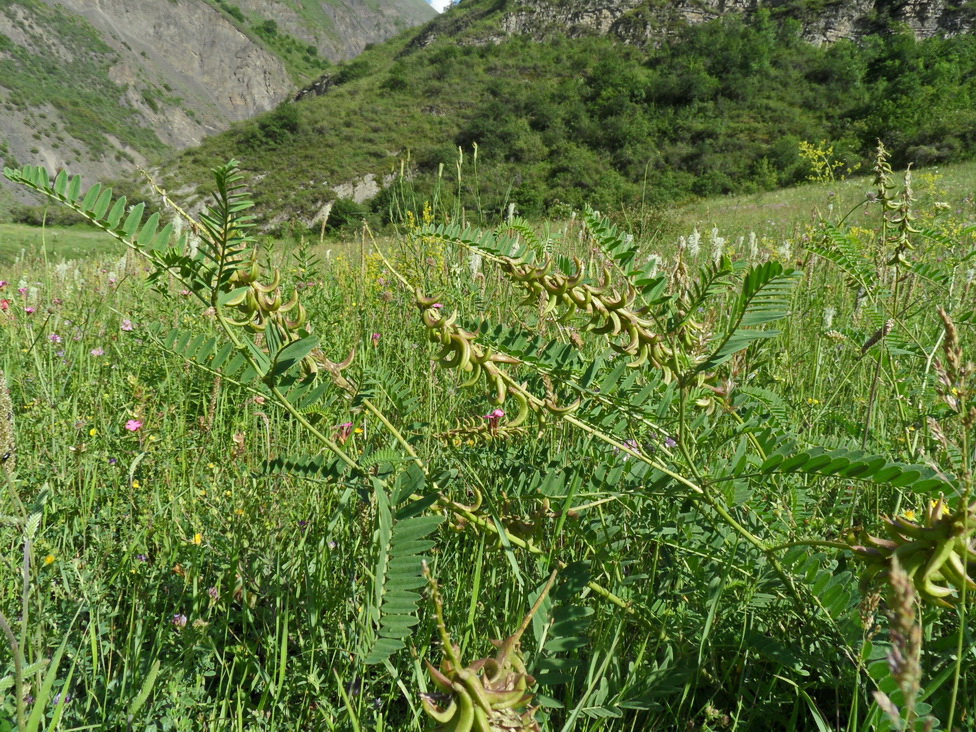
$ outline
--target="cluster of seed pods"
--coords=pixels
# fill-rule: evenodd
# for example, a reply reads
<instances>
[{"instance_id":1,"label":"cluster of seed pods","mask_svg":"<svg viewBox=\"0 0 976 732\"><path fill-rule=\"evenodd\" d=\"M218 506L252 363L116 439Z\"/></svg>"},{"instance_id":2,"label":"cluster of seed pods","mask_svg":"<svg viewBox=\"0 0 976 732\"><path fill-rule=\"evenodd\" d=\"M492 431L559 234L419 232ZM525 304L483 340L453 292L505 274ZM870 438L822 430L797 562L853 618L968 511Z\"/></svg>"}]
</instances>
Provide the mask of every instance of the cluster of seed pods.
<instances>
[{"instance_id":1,"label":"cluster of seed pods","mask_svg":"<svg viewBox=\"0 0 976 732\"><path fill-rule=\"evenodd\" d=\"M255 256L248 269L241 269L234 272L229 281L233 289L246 288L227 301L225 305L236 308L242 317L228 320L234 325L244 327L253 332L264 332L270 324L278 326L282 333L288 333L302 327L307 322L307 315L296 290L288 301L284 302L282 296L280 271L275 269L271 284L260 283L261 268Z\"/></svg>"},{"instance_id":2,"label":"cluster of seed pods","mask_svg":"<svg viewBox=\"0 0 976 732\"><path fill-rule=\"evenodd\" d=\"M973 538L973 529L976 525L976 503L950 513L943 497L931 503L922 520L917 522L905 516L886 517L883 524L888 538L876 537L863 530L849 532L847 539L855 556L866 564L861 581L864 589L876 578L888 577L891 567L892 557L896 557L905 572L911 579L920 597L930 603L950 607L957 601L964 586L971 592L976 590L976 583L970 573L976 565L976 549Z\"/></svg>"},{"instance_id":3,"label":"cluster of seed pods","mask_svg":"<svg viewBox=\"0 0 976 732\"><path fill-rule=\"evenodd\" d=\"M489 346L483 346L477 342L477 334L460 327L456 322L457 312L445 316L437 298L427 296L418 290L415 294L416 303L421 311L422 321L428 332L428 337L433 343L440 344L441 349L434 359L442 368L460 371L464 376L461 387L475 386L483 376L489 387L489 401L495 405L502 405L510 395L516 400L518 407L517 415L505 420L503 432L519 427L526 419L530 411L539 412L543 410L557 416L569 414L579 406L579 401L561 407L552 398L541 400L530 395L523 386L518 385L499 368L500 364L515 365L521 363L518 359L495 351Z\"/></svg>"},{"instance_id":4,"label":"cluster of seed pods","mask_svg":"<svg viewBox=\"0 0 976 732\"><path fill-rule=\"evenodd\" d=\"M565 322L579 313L590 318L585 328L593 333L609 335L612 348L633 358L627 365L636 368L649 362L669 375L672 353L662 337L653 330L655 323L643 317L644 308L633 308L638 293L629 281L623 295L610 289L611 274L604 269L603 285L583 284L585 267L579 259L573 259L576 271L571 275L554 272L551 258L538 267L510 257L502 257L501 269L515 283L529 292L524 304L533 304L545 297L541 315L546 316L560 311L557 317L558 322ZM626 339L618 343L612 339L622 334Z\"/></svg>"}]
</instances>

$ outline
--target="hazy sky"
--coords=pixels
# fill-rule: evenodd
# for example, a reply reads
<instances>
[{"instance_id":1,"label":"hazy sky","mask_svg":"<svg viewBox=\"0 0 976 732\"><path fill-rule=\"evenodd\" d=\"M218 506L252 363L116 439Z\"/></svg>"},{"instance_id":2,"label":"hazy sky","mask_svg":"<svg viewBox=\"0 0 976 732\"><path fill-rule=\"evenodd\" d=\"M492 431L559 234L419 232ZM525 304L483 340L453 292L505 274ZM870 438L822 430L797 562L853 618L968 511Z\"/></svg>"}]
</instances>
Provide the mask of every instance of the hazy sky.
<instances>
[{"instance_id":1,"label":"hazy sky","mask_svg":"<svg viewBox=\"0 0 976 732\"><path fill-rule=\"evenodd\" d=\"M433 7L439 11L443 12L444 9L451 4L451 0L427 0Z\"/></svg>"}]
</instances>

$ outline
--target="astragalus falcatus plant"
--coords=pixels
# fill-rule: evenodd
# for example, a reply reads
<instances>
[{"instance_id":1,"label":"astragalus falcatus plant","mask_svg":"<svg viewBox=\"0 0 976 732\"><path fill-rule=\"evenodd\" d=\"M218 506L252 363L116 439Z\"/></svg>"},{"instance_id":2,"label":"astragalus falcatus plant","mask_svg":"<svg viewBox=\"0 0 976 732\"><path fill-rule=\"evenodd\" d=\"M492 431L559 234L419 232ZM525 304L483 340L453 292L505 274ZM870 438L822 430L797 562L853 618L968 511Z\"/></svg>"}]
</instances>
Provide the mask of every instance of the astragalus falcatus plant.
<instances>
[{"instance_id":1,"label":"astragalus falcatus plant","mask_svg":"<svg viewBox=\"0 0 976 732\"><path fill-rule=\"evenodd\" d=\"M215 200L197 220L187 215L188 233L175 238L172 227L97 185L83 193L80 179L61 173L52 181L40 167L5 171L8 178L67 205L144 257L161 292L173 280L213 313L218 332L209 335L183 327L156 334L158 348L261 397L268 411L309 437L305 454L268 454L265 469L324 481L356 497L369 553L359 563L371 579L368 603L354 619L369 642L356 649L363 663L389 669L396 652L416 645L421 616L425 556L478 556L467 598L474 638L511 633L512 617L485 618L486 573L508 572L503 594L537 600L533 614L495 655L465 666L448 633L445 603L433 601L445 663L430 673L440 690L410 699L446 730L535 729L546 721L526 708L535 682L549 695L562 684L576 709L552 712L570 726L583 712L610 717L657 704L660 678L637 678L606 654L587 656L587 637L597 622L616 626L612 648L623 638L666 641L668 623L687 612L688 597L713 592L698 659L660 655L659 667L716 679L734 673L705 652L706 638L728 587L777 609L750 631L758 653L799 664L820 654L859 668L857 596L834 556L839 551L872 556L883 548L806 534L787 505L802 506L825 484L894 487L943 502L924 530L958 514L959 480L947 472L871 454L843 441L821 444L777 417L783 406L753 379L767 368L769 344L790 312L802 273L778 261L736 262L721 252L702 266L681 254L665 267L595 210L582 214L578 250L557 253L517 219L492 232L433 222L414 227L405 246L437 246L447 260L477 256L485 277L514 298L471 310L455 291L429 288L390 250L385 264L402 285L401 307L412 313L415 339L428 341L438 372L425 375L449 392L456 413L421 424L395 418L379 406L378 392L411 398L402 379L358 376L350 355L334 352L326 322L258 256L242 175L232 163L215 170ZM335 404L352 405L385 439L365 449L324 427ZM802 649L775 645L782 634L804 634ZM515 647L531 626L535 642L522 658Z\"/></svg>"}]
</instances>

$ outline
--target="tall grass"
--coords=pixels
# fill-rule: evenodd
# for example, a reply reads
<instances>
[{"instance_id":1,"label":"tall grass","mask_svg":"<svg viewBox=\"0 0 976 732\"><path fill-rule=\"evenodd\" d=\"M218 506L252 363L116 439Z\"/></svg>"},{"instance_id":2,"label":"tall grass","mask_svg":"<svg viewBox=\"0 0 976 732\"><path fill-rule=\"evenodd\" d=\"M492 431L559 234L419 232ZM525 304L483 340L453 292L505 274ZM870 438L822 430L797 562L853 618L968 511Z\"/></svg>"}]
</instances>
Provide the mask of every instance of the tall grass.
<instances>
[{"instance_id":1,"label":"tall grass","mask_svg":"<svg viewBox=\"0 0 976 732\"><path fill-rule=\"evenodd\" d=\"M947 597L952 608L918 604L926 588L874 570L864 544L897 515L927 531L943 520L925 518L942 492L966 542L972 536L968 359L972 359L972 236L951 210L917 208L911 232L895 217L908 193L890 187L845 221L838 212L826 226L742 248L734 265L705 229L700 244L649 249L591 211L546 234L515 218L494 232L464 231L434 207L412 213L398 238L379 248L366 236L349 246L258 254L258 283L281 271L286 297L297 291L313 332L297 331L295 343L319 339L301 359L325 388L311 409L296 410L274 393L276 375L248 379L165 334L174 328L223 342L248 328L227 324L253 245L242 238L236 267L212 287L213 305L200 301L204 286L174 265L188 285L155 274L165 248L66 264L24 259L4 271L3 362L12 408L15 447L2 503L2 601L11 675L0 682L7 729L426 729L430 714L486 683L485 666L458 669L463 659L494 657L490 639L512 637L529 615L519 646L539 709L523 729L895 729L904 724L968 725L974 701L966 584ZM387 604L400 565L419 569L422 553L440 599L396 612ZM638 369L621 365L639 357L613 332L610 311L665 336ZM600 305L568 315L560 290L575 271ZM614 306L629 284L646 297L646 310ZM460 338L484 360L468 371L455 359ZM409 546L402 533L422 519L433 533ZM425 661L462 681L441 690ZM348 470L324 458L330 450L356 463ZM389 617L410 618L399 636ZM271 336L246 336L263 349ZM379 654L385 640L405 646Z\"/></svg>"}]
</instances>

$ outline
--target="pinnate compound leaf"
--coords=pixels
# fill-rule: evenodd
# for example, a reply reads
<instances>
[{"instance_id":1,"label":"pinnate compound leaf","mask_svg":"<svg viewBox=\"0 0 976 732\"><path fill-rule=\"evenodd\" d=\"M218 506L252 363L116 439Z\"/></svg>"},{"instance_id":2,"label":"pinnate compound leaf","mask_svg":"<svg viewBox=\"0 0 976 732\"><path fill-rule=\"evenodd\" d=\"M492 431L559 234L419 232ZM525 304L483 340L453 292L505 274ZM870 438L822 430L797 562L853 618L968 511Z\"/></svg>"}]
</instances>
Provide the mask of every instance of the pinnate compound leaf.
<instances>
[{"instance_id":1,"label":"pinnate compound leaf","mask_svg":"<svg viewBox=\"0 0 976 732\"><path fill-rule=\"evenodd\" d=\"M819 447L796 453L792 445L786 444L784 448L770 455L759 468L759 472L766 475L796 473L826 477L833 476L870 482L875 484L906 488L916 493L923 494L943 493L953 496L957 488L952 478L940 474L926 466L904 464L890 461L881 456L846 450L827 450Z\"/></svg>"},{"instance_id":2,"label":"pinnate compound leaf","mask_svg":"<svg viewBox=\"0 0 976 732\"><path fill-rule=\"evenodd\" d=\"M382 663L404 646L402 639L408 637L419 620L417 610L421 596L416 590L427 584L423 574L423 553L432 548L433 542L424 538L434 532L443 520L443 516L423 515L398 520L383 482L374 479L374 493L376 497L377 525L376 535L377 557L374 579L374 606L370 612L376 627L377 638L365 660L368 665Z\"/></svg>"},{"instance_id":3,"label":"pinnate compound leaf","mask_svg":"<svg viewBox=\"0 0 976 732\"><path fill-rule=\"evenodd\" d=\"M735 353L749 347L753 342L777 336L779 331L758 330L757 327L788 317L791 291L799 276L798 272L784 269L778 262L771 261L749 269L744 278L740 294L733 307L729 325L725 333L714 343L712 353L694 369L693 374L710 371L730 359Z\"/></svg>"}]
</instances>

